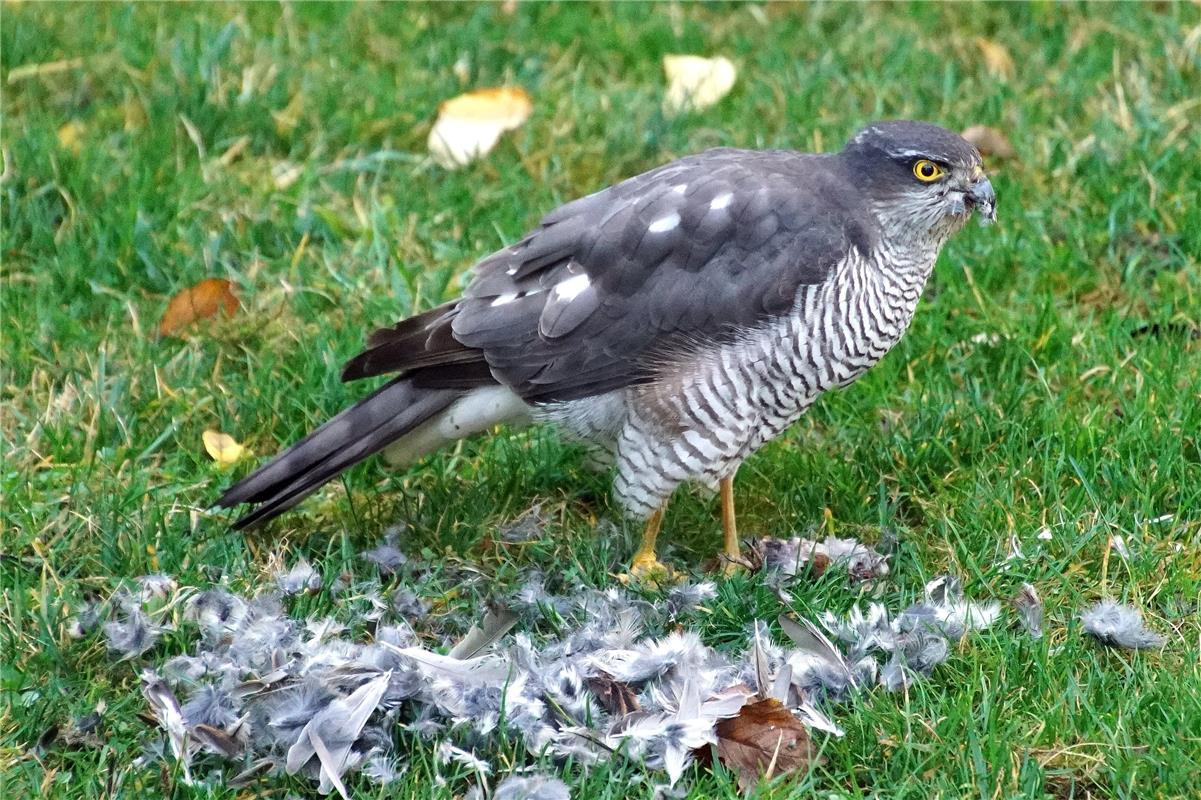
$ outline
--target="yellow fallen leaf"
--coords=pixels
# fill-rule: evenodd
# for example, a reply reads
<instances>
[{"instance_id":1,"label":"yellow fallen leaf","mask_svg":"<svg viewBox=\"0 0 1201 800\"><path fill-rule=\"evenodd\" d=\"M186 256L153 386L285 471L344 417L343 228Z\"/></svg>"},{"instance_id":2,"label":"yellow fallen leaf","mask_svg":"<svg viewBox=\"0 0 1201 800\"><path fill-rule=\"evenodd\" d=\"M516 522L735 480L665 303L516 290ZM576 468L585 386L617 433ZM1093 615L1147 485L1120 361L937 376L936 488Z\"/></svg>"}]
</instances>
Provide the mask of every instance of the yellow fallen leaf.
<instances>
[{"instance_id":1,"label":"yellow fallen leaf","mask_svg":"<svg viewBox=\"0 0 1201 800\"><path fill-rule=\"evenodd\" d=\"M982 37L977 37L975 42L982 55L987 71L995 77L1007 80L1013 76L1015 67L1013 59L1006 48L995 41Z\"/></svg>"},{"instance_id":2,"label":"yellow fallen leaf","mask_svg":"<svg viewBox=\"0 0 1201 800\"><path fill-rule=\"evenodd\" d=\"M271 111L277 133L282 137L287 137L292 133L299 123L304 109L303 93L297 92L291 99L286 107L280 110Z\"/></svg>"},{"instance_id":3,"label":"yellow fallen leaf","mask_svg":"<svg viewBox=\"0 0 1201 800\"><path fill-rule=\"evenodd\" d=\"M245 452L245 447L228 434L210 429L204 431L202 435L203 442L206 452L222 467L230 466L238 461Z\"/></svg>"},{"instance_id":4,"label":"yellow fallen leaf","mask_svg":"<svg viewBox=\"0 0 1201 800\"><path fill-rule=\"evenodd\" d=\"M126 132L135 132L140 130L146 126L147 122L147 116L144 108L141 102L135 97L131 97L122 103L123 127Z\"/></svg>"},{"instance_id":5,"label":"yellow fallen leaf","mask_svg":"<svg viewBox=\"0 0 1201 800\"><path fill-rule=\"evenodd\" d=\"M228 315L236 312L240 306L240 302L232 290L232 284L226 279L210 278L201 281L173 296L160 322L159 336L173 336L197 320L210 318L222 312Z\"/></svg>"},{"instance_id":6,"label":"yellow fallen leaf","mask_svg":"<svg viewBox=\"0 0 1201 800\"><path fill-rule=\"evenodd\" d=\"M75 154L79 153L81 149L83 136L86 132L86 128L82 122L78 120L71 120L60 127L57 132L57 137L60 144L63 148Z\"/></svg>"},{"instance_id":7,"label":"yellow fallen leaf","mask_svg":"<svg viewBox=\"0 0 1201 800\"><path fill-rule=\"evenodd\" d=\"M503 133L520 127L532 113L532 103L525 91L519 88L492 88L465 93L439 105L439 115L429 134L427 146L435 161L444 168L453 169L463 166L491 151Z\"/></svg>"},{"instance_id":8,"label":"yellow fallen leaf","mask_svg":"<svg viewBox=\"0 0 1201 800\"><path fill-rule=\"evenodd\" d=\"M689 110L700 110L716 104L732 89L737 77L737 71L733 63L725 57L708 58L694 55L666 55L662 61L668 82L668 88L664 103L666 110L673 113Z\"/></svg>"}]
</instances>

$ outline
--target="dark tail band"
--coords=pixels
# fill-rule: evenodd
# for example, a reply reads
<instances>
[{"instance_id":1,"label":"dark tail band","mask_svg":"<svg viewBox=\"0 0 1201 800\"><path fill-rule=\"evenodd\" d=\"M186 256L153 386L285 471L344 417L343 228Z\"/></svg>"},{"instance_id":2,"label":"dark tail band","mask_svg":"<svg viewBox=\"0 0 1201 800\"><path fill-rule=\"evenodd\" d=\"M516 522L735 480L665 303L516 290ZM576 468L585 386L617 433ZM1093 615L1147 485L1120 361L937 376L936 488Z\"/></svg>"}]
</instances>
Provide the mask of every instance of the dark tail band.
<instances>
[{"instance_id":1,"label":"dark tail band","mask_svg":"<svg viewBox=\"0 0 1201 800\"><path fill-rule=\"evenodd\" d=\"M237 520L232 527L241 529L269 520L291 508L328 481L353 465L380 451L424 422L445 409L463 393L454 390L418 388L407 378L398 378L339 414L231 488L217 502L218 507L229 508L245 503L256 504L256 508Z\"/></svg>"}]
</instances>

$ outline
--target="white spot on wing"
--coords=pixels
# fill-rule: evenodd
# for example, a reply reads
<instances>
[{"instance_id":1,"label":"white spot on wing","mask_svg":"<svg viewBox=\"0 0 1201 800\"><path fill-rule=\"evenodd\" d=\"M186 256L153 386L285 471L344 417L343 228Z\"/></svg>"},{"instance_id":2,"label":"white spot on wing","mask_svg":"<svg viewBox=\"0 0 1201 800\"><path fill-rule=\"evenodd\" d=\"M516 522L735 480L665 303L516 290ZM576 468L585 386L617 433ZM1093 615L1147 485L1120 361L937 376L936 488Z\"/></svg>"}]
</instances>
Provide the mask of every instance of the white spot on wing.
<instances>
[{"instance_id":1,"label":"white spot on wing","mask_svg":"<svg viewBox=\"0 0 1201 800\"><path fill-rule=\"evenodd\" d=\"M590 286L590 280L587 274L579 274L558 283L554 288L553 295L558 299L570 302L582 292Z\"/></svg>"},{"instance_id":2,"label":"white spot on wing","mask_svg":"<svg viewBox=\"0 0 1201 800\"><path fill-rule=\"evenodd\" d=\"M688 185L687 183L682 183L672 187L672 191L678 194L684 194L687 189Z\"/></svg>"},{"instance_id":3,"label":"white spot on wing","mask_svg":"<svg viewBox=\"0 0 1201 800\"><path fill-rule=\"evenodd\" d=\"M518 294L514 292L510 292L497 296L489 306L494 307L504 305L513 301L518 298Z\"/></svg>"},{"instance_id":4,"label":"white spot on wing","mask_svg":"<svg viewBox=\"0 0 1201 800\"><path fill-rule=\"evenodd\" d=\"M719 195L713 198L710 203L710 210L718 210L726 208L732 200L732 193L727 192Z\"/></svg>"},{"instance_id":5,"label":"white spot on wing","mask_svg":"<svg viewBox=\"0 0 1201 800\"><path fill-rule=\"evenodd\" d=\"M647 230L652 233L660 233L672 230L677 227L680 221L679 213L673 212L670 214L660 218L651 223Z\"/></svg>"}]
</instances>

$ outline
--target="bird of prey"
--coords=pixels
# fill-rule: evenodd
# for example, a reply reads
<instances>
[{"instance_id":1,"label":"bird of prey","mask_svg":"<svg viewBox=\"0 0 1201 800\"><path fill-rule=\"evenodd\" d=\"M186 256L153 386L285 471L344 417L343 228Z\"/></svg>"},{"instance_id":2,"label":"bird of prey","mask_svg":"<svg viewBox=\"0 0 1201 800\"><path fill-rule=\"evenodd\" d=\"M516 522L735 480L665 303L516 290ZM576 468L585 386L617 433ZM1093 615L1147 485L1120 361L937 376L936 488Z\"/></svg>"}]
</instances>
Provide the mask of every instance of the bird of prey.
<instances>
[{"instance_id":1,"label":"bird of prey","mask_svg":"<svg viewBox=\"0 0 1201 800\"><path fill-rule=\"evenodd\" d=\"M454 440L506 423L545 422L607 454L615 466L614 496L621 509L647 526L630 572L641 576L661 569L654 550L664 505L680 483L698 482L720 491L726 562L739 557L731 479L744 459L799 418L825 391L850 384L880 359L904 334L942 246L978 210L982 224L995 220L995 196L976 148L952 131L919 121L880 121L859 130L837 154L714 149L680 159L556 208L521 240L480 260L462 297L370 334L366 349L344 365L343 381L392 374L392 379L225 492L218 505L256 504L234 524L239 528L273 518L352 465L382 450L392 464L407 465Z\"/></svg>"}]
</instances>

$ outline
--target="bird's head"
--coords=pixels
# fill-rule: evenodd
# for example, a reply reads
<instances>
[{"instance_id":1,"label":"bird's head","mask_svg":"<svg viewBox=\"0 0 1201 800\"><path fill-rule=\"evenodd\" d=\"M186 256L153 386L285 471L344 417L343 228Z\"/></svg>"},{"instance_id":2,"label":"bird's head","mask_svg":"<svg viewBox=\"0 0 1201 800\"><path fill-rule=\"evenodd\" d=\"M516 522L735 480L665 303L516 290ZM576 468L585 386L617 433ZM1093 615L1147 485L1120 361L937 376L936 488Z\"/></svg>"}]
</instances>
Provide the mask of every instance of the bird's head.
<instances>
[{"instance_id":1,"label":"bird's head","mask_svg":"<svg viewBox=\"0 0 1201 800\"><path fill-rule=\"evenodd\" d=\"M974 146L956 133L932 124L910 121L885 121L874 123L859 131L839 154L859 185L863 186L882 224L894 235L926 237L938 245L965 224L975 210L979 212L981 224L989 224L996 219L996 200L993 188L984 172L980 153Z\"/></svg>"}]
</instances>

